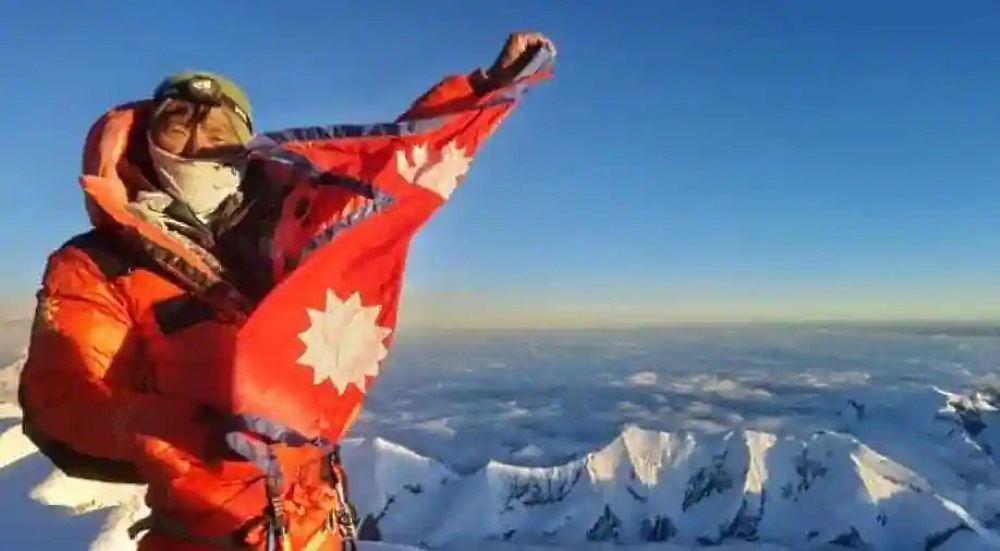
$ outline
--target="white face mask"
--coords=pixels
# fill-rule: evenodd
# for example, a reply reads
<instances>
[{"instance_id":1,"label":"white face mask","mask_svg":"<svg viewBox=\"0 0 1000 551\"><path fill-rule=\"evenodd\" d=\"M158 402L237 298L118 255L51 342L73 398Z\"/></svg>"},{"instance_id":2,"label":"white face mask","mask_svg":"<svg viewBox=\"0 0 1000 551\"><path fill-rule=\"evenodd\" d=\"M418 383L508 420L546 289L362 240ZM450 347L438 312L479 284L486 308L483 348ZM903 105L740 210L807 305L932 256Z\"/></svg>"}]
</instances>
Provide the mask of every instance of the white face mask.
<instances>
[{"instance_id":1,"label":"white face mask","mask_svg":"<svg viewBox=\"0 0 1000 551\"><path fill-rule=\"evenodd\" d=\"M188 204L197 216L205 222L225 199L237 191L242 177L241 171L234 167L212 160L187 159L172 154L158 147L150 141L149 148L153 166L162 184Z\"/></svg>"}]
</instances>

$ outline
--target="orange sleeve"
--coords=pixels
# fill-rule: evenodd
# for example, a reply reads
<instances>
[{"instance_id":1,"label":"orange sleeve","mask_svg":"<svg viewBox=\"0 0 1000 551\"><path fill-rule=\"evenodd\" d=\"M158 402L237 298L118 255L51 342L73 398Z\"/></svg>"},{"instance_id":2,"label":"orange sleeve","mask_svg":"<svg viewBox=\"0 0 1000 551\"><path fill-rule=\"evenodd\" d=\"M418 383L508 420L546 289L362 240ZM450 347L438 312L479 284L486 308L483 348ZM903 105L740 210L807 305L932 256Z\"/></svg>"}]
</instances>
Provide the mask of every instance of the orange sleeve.
<instances>
[{"instance_id":1,"label":"orange sleeve","mask_svg":"<svg viewBox=\"0 0 1000 551\"><path fill-rule=\"evenodd\" d=\"M430 118L447 111L473 103L479 98L478 83L484 82L485 77L481 71L477 71L468 75L454 75L445 78L413 102L409 108L399 119L400 121Z\"/></svg>"},{"instance_id":2,"label":"orange sleeve","mask_svg":"<svg viewBox=\"0 0 1000 551\"><path fill-rule=\"evenodd\" d=\"M125 304L91 259L80 250L67 246L51 256L46 268L27 357L20 381L24 408L31 411L33 421L44 433L83 454L124 461L135 461L142 448L142 438L149 436L197 448L205 442L196 406L166 396L139 392L116 381L128 380L136 357L137 338L132 332L132 318ZM114 383L110 383L109 373L115 373Z\"/></svg>"}]
</instances>

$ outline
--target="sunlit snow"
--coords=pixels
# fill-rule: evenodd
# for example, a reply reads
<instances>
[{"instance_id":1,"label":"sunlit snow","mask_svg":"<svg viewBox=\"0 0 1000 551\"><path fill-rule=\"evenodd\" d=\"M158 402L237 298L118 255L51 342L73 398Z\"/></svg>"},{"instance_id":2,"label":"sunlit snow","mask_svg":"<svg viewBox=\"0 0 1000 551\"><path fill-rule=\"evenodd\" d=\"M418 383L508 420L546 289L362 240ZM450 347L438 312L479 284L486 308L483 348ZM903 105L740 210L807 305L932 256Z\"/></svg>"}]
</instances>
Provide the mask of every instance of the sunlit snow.
<instances>
[{"instance_id":1,"label":"sunlit snow","mask_svg":"<svg viewBox=\"0 0 1000 551\"><path fill-rule=\"evenodd\" d=\"M708 546L722 550L923 549L958 551L1000 548L1000 395L996 391L1000 336L963 336L961 329L814 327L781 328L717 328L590 332L403 333L343 451L355 504L364 520L363 533L388 543L366 542L364 549L399 549L403 546L459 550L605 549L609 545L630 545L630 549L686 549ZM0 371L0 419L0 480L6 512L2 524L12 549L82 549L114 551L135 549L124 528L146 513L140 488L73 480L55 471L21 436L13 401L19 361Z\"/></svg>"}]
</instances>

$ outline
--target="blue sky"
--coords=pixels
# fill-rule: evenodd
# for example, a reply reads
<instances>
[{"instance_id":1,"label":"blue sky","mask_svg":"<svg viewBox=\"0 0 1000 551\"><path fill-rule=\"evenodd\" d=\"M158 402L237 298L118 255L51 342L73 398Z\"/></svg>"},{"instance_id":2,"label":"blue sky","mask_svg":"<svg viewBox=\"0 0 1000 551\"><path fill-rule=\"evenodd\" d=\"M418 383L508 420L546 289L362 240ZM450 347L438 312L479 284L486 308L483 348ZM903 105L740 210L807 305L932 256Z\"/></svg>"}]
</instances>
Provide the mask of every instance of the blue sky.
<instances>
[{"instance_id":1,"label":"blue sky","mask_svg":"<svg viewBox=\"0 0 1000 551\"><path fill-rule=\"evenodd\" d=\"M556 41L560 52L556 78L535 89L481 153L465 186L414 243L407 291L414 319L461 324L473 319L512 324L734 319L1000 317L1000 7L991 1L941 2L656 1L494 2L368 2L215 2L89 4L41 1L3 8L0 33L12 47L0 48L0 74L4 74L0 171L6 301L29 301L48 250L86 226L77 179L82 139L90 123L110 105L146 95L163 75L190 66L223 72L242 83L253 101L259 128L389 119L439 77L491 62L509 30L540 29Z\"/></svg>"}]
</instances>

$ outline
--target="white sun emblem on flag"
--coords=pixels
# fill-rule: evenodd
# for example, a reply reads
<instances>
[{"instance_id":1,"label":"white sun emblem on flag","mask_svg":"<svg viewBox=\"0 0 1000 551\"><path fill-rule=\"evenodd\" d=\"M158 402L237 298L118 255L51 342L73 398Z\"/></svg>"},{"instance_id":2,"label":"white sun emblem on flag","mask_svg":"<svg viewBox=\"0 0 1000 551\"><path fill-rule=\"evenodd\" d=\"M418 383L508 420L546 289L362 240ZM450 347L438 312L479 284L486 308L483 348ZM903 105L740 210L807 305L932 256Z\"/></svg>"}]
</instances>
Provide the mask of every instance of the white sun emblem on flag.
<instances>
[{"instance_id":1,"label":"white sun emblem on flag","mask_svg":"<svg viewBox=\"0 0 1000 551\"><path fill-rule=\"evenodd\" d=\"M378 376L380 362L388 355L383 341L392 331L378 325L377 320L381 307L377 305L372 307L363 307L359 293L355 293L345 301L341 301L332 290L327 290L325 308L321 310L306 309L311 327L298 335L307 348L297 362L313 368L313 383L318 385L329 379L342 395L349 384L355 384L361 392L366 392L366 376Z\"/></svg>"},{"instance_id":2,"label":"white sun emblem on flag","mask_svg":"<svg viewBox=\"0 0 1000 551\"><path fill-rule=\"evenodd\" d=\"M400 175L410 183L426 188L436 193L444 199L448 199L464 178L470 167L471 159L463 148L458 147L453 139L440 150L440 159L433 161L429 159L427 144L417 145L410 149L408 159L406 151L396 151L396 168Z\"/></svg>"}]
</instances>

